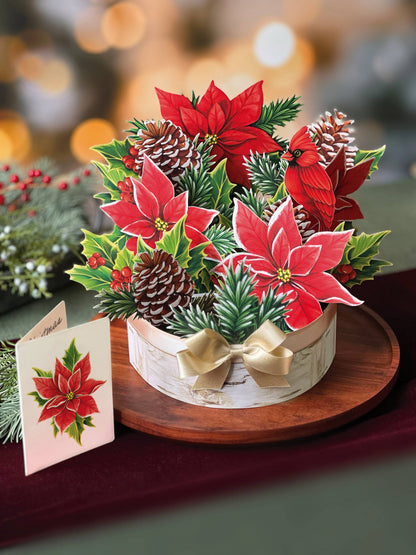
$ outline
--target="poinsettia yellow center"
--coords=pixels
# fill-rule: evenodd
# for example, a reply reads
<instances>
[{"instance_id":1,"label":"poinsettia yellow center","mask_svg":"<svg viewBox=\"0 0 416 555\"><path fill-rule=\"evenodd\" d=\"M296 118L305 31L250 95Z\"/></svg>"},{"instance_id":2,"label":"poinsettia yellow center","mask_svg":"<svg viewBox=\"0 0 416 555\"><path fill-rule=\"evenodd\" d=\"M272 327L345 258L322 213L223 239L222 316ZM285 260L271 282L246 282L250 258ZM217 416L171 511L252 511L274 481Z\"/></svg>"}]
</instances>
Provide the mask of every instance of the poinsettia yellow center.
<instances>
[{"instance_id":1,"label":"poinsettia yellow center","mask_svg":"<svg viewBox=\"0 0 416 555\"><path fill-rule=\"evenodd\" d=\"M168 223L160 218L158 217L157 217L154 222L156 230L161 231L166 231L168 228Z\"/></svg>"},{"instance_id":2,"label":"poinsettia yellow center","mask_svg":"<svg viewBox=\"0 0 416 555\"><path fill-rule=\"evenodd\" d=\"M291 276L291 272L289 269L285 269L279 268L277 271L277 276L280 281L284 283L288 283L290 280Z\"/></svg>"},{"instance_id":3,"label":"poinsettia yellow center","mask_svg":"<svg viewBox=\"0 0 416 555\"><path fill-rule=\"evenodd\" d=\"M218 138L217 134L213 134L213 135L207 133L205 136L205 141L208 141L209 146L210 145L214 145L218 143Z\"/></svg>"},{"instance_id":4,"label":"poinsettia yellow center","mask_svg":"<svg viewBox=\"0 0 416 555\"><path fill-rule=\"evenodd\" d=\"M66 394L67 401L68 400L72 400L74 397L74 393L70 391L70 392Z\"/></svg>"}]
</instances>

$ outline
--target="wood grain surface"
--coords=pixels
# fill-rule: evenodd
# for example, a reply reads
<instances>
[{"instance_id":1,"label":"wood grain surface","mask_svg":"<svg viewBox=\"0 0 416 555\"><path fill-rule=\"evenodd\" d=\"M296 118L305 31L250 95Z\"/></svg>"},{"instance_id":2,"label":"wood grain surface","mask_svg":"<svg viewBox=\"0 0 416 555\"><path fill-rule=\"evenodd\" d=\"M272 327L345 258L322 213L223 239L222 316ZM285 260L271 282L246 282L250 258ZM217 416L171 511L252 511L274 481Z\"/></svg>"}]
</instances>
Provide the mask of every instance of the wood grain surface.
<instances>
[{"instance_id":1,"label":"wood grain surface","mask_svg":"<svg viewBox=\"0 0 416 555\"><path fill-rule=\"evenodd\" d=\"M124 425L151 434L191 442L215 444L239 444L262 443L304 437L324 432L345 424L363 415L383 400L393 386L397 374L399 359L399 346L393 331L377 314L365 307L353 308L339 305L339 316L337 332L337 352L333 364L324 378L313 388L299 397L284 403L259 408L245 409L220 409L200 407L178 401L159 392L146 383L129 364L126 326L123 320L114 321L111 325L112 360L115 418Z\"/></svg>"}]
</instances>

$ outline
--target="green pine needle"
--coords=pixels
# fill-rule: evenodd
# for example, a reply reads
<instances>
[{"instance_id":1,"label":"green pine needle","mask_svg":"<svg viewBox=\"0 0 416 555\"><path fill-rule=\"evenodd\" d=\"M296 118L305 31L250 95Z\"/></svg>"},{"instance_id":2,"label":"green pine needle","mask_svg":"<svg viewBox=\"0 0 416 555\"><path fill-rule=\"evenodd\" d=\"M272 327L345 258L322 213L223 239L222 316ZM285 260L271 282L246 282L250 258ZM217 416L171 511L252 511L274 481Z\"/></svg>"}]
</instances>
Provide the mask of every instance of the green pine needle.
<instances>
[{"instance_id":1,"label":"green pine needle","mask_svg":"<svg viewBox=\"0 0 416 555\"><path fill-rule=\"evenodd\" d=\"M167 328L173 332L185 337L192 335L203 329L208 328L218 331L218 327L213 315L202 310L200 306L191 304L188 308L181 307L178 309L173 309L173 315L167 320L168 324Z\"/></svg>"},{"instance_id":2,"label":"green pine needle","mask_svg":"<svg viewBox=\"0 0 416 555\"><path fill-rule=\"evenodd\" d=\"M198 170L193 166L188 167L180 178L179 183L176 188L177 194L188 191L188 204L194 206L206 208L210 208L210 200L212 196L212 187L209 172L213 164L213 156L211 156L211 148L202 142L196 148L201 156L201 166ZM194 144L196 146L198 137L195 137Z\"/></svg>"},{"instance_id":3,"label":"green pine needle","mask_svg":"<svg viewBox=\"0 0 416 555\"><path fill-rule=\"evenodd\" d=\"M283 100L272 102L268 106L263 106L260 117L254 125L256 127L261 129L270 135L273 135L275 126L284 126L295 118L300 110L301 104L297 101L301 98L294 95L290 98Z\"/></svg>"},{"instance_id":4,"label":"green pine needle","mask_svg":"<svg viewBox=\"0 0 416 555\"><path fill-rule=\"evenodd\" d=\"M100 301L94 308L100 312L105 313L110 317L110 320L121 318L122 319L126 319L133 315L138 313L136 303L130 286L128 290L124 289L115 291L113 290L103 290L95 296Z\"/></svg>"},{"instance_id":5,"label":"green pine needle","mask_svg":"<svg viewBox=\"0 0 416 555\"><path fill-rule=\"evenodd\" d=\"M286 162L276 157L273 157L266 153L259 154L257 153L251 153L250 158L245 160L244 164L248 170L251 184L255 190L259 190L264 194L274 197L280 185L283 181L287 165Z\"/></svg>"},{"instance_id":6,"label":"green pine needle","mask_svg":"<svg viewBox=\"0 0 416 555\"><path fill-rule=\"evenodd\" d=\"M128 120L128 123L132 125L133 126L129 129L125 130L126 133L129 133L129 138L133 139L137 139L137 137L138 131L147 129L145 124L143 120L140 120L140 121L135 118L134 117L133 121Z\"/></svg>"},{"instance_id":7,"label":"green pine needle","mask_svg":"<svg viewBox=\"0 0 416 555\"><path fill-rule=\"evenodd\" d=\"M237 246L234 239L234 234L232 229L219 225L215 226L212 226L204 232L206 237L212 242L214 246L218 251L221 256L224 257L234 252Z\"/></svg>"},{"instance_id":8,"label":"green pine needle","mask_svg":"<svg viewBox=\"0 0 416 555\"><path fill-rule=\"evenodd\" d=\"M290 331L290 330L285 322L286 307L287 303L284 302L285 294L280 294L276 295L275 291L271 288L269 288L267 294L264 294L259 304L259 308L257 316L256 327L260 327L265 322L269 320L274 324L284 331Z\"/></svg>"},{"instance_id":9,"label":"green pine needle","mask_svg":"<svg viewBox=\"0 0 416 555\"><path fill-rule=\"evenodd\" d=\"M262 218L264 209L267 203L265 199L260 197L255 193L253 189L247 190L249 189L245 189L241 192L235 194L236 199L237 198L251 210L260 218Z\"/></svg>"},{"instance_id":10,"label":"green pine needle","mask_svg":"<svg viewBox=\"0 0 416 555\"><path fill-rule=\"evenodd\" d=\"M3 439L3 443L10 441L19 441L22 435L19 394L17 380L17 371L14 344L9 342L0 342L0 439Z\"/></svg>"}]
</instances>

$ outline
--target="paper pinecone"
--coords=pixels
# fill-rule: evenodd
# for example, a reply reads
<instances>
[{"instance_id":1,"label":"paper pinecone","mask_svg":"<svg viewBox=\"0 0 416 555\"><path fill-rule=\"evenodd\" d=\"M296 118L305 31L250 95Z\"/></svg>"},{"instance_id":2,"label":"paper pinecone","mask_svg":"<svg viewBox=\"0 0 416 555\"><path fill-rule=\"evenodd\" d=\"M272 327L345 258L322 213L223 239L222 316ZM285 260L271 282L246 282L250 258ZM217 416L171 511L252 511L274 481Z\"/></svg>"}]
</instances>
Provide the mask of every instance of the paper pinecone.
<instances>
[{"instance_id":1,"label":"paper pinecone","mask_svg":"<svg viewBox=\"0 0 416 555\"><path fill-rule=\"evenodd\" d=\"M313 234L319 231L319 223L316 217L311 214L300 204L295 204L293 207L293 211L296 223L303 241L305 241ZM281 199L266 207L263 212L263 220L268 224L273 214L281 205L286 199Z\"/></svg>"},{"instance_id":2,"label":"paper pinecone","mask_svg":"<svg viewBox=\"0 0 416 555\"><path fill-rule=\"evenodd\" d=\"M320 115L320 120L310 125L309 130L313 136L318 148L321 164L325 167L331 162L343 145L345 149L346 165L347 169L353 166L357 148L351 144L354 140L351 134L353 130L350 126L354 123L354 120L344 119L348 116L335 109L333 115L326 110L325 115Z\"/></svg>"},{"instance_id":3,"label":"paper pinecone","mask_svg":"<svg viewBox=\"0 0 416 555\"><path fill-rule=\"evenodd\" d=\"M201 156L194 144L183 132L181 128L175 125L168 120L163 120L159 122L151 121L144 121L145 129L139 129L137 133L137 140L134 144L134 148L138 152L135 156L133 170L140 175L141 174L144 157L146 155L173 181L178 181L181 176L188 167L193 166L198 170L201 164Z\"/></svg>"},{"instance_id":4,"label":"paper pinecone","mask_svg":"<svg viewBox=\"0 0 416 555\"><path fill-rule=\"evenodd\" d=\"M157 250L150 254L146 253L141 254L141 263L134 263L131 283L138 311L143 318L149 321L154 325L158 325L164 322L164 318L173 315L173 308L189 306L193 292L193 283L190 276L177 262L172 255L162 250Z\"/></svg>"}]
</instances>

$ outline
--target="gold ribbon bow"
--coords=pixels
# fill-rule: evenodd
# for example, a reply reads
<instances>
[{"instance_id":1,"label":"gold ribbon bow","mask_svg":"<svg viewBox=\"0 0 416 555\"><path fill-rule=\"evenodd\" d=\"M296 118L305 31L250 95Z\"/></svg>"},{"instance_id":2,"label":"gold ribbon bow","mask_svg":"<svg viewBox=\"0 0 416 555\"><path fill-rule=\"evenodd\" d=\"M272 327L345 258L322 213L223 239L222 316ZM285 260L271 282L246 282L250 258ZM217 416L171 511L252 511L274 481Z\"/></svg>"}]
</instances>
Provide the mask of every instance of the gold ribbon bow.
<instances>
[{"instance_id":1,"label":"gold ribbon bow","mask_svg":"<svg viewBox=\"0 0 416 555\"><path fill-rule=\"evenodd\" d=\"M177 353L178 366L180 378L198 376L193 388L194 390L205 389L221 389L229 372L232 360L241 357L246 368L258 385L263 388L272 387L290 387L284 376L288 374L293 356L293 351L281 346L287 336L276 326L268 320L246 339L243 345L230 345L224 337L217 332L208 328L200 331L186 340L187 349Z\"/></svg>"}]
</instances>

